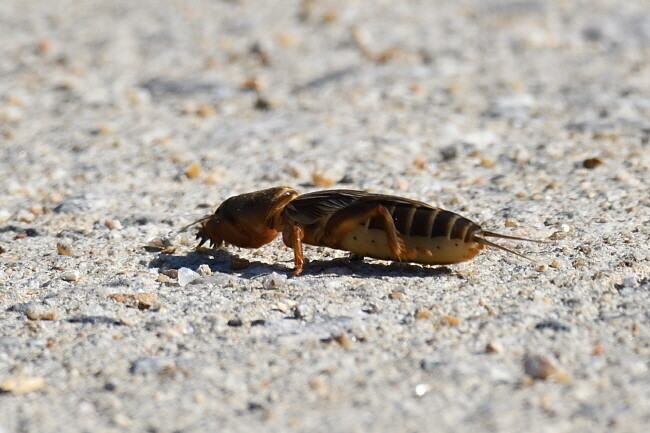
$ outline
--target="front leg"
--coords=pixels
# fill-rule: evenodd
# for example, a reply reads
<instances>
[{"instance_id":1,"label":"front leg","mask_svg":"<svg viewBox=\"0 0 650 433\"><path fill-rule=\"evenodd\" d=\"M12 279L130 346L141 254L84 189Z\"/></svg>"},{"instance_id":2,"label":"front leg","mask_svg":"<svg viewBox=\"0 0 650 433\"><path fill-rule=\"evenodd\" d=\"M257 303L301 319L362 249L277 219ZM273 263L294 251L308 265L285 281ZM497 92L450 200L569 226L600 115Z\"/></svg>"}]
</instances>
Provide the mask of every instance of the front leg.
<instances>
[{"instance_id":1,"label":"front leg","mask_svg":"<svg viewBox=\"0 0 650 433\"><path fill-rule=\"evenodd\" d=\"M397 260L399 260L404 257L407 251L404 243L397 231L391 214L382 204L375 202L359 202L344 208L334 213L327 222L324 232L323 244L336 248L341 240L351 231L355 229L358 225L366 223L371 219L377 217L381 217L383 228L386 233L388 244L391 251Z\"/></svg>"},{"instance_id":2,"label":"front leg","mask_svg":"<svg viewBox=\"0 0 650 433\"><path fill-rule=\"evenodd\" d=\"M302 241L304 237L304 232L302 228L294 224L286 224L283 230L283 240L285 245L293 249L294 253L294 269L291 274L291 276L296 276L302 273L304 261L303 252Z\"/></svg>"}]
</instances>

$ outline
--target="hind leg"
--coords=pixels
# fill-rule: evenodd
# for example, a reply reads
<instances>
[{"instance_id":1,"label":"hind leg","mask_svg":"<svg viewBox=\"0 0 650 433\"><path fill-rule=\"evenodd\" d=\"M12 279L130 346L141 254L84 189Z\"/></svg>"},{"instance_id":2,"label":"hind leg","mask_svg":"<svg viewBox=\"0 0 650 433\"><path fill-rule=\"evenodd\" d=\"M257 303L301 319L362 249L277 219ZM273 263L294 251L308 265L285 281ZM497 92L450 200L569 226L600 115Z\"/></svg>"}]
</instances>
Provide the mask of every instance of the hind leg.
<instances>
[{"instance_id":1,"label":"hind leg","mask_svg":"<svg viewBox=\"0 0 650 433\"><path fill-rule=\"evenodd\" d=\"M335 212L329 220L324 230L323 245L328 245L337 249L342 239L359 225L364 223L373 218L377 217L381 218L383 228L386 234L389 247L396 260L399 260L406 255L406 246L396 230L392 215L384 206L375 202L360 202L352 205Z\"/></svg>"}]
</instances>

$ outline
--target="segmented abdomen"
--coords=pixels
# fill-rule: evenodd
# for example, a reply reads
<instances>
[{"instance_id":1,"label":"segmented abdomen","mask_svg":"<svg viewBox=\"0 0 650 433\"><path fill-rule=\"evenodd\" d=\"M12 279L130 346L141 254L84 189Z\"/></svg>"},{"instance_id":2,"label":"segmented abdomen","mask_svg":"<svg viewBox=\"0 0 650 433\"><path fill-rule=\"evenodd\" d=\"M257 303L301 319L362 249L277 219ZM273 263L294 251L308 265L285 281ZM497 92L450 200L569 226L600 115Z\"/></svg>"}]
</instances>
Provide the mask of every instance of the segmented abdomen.
<instances>
[{"instance_id":1,"label":"segmented abdomen","mask_svg":"<svg viewBox=\"0 0 650 433\"><path fill-rule=\"evenodd\" d=\"M472 259L483 246L473 241L473 235L481 231L480 226L457 214L446 210L417 204L387 203L384 206L391 215L396 229L404 243L406 248L406 253L402 260L428 264L446 264L455 263ZM382 259L396 260L389 247L383 220L379 217L373 217L358 226L345 236L339 244L339 247L360 255Z\"/></svg>"}]
</instances>

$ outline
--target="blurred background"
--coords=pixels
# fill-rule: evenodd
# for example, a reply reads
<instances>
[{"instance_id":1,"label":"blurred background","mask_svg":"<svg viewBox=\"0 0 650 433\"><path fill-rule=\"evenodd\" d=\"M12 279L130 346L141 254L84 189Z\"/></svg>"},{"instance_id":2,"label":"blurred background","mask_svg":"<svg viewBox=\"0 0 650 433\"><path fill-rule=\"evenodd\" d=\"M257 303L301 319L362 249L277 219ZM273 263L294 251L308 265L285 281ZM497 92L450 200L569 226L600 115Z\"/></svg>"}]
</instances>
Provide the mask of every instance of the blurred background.
<instances>
[{"instance_id":1,"label":"blurred background","mask_svg":"<svg viewBox=\"0 0 650 433\"><path fill-rule=\"evenodd\" d=\"M609 148L601 143L621 134L648 142L650 14L647 2L581 1L309 1L56 1L11 1L0 4L0 98L0 130L3 173L2 188L8 192L26 189L47 205L58 203L63 197L83 193L88 184L111 184L112 193L124 192L161 200L187 190L188 178L211 202L225 195L279 183L323 187L341 184L378 190L416 190L424 199L464 184L479 183L526 165L567 158L579 161ZM173 180L161 191L158 182Z\"/></svg>"},{"instance_id":2,"label":"blurred background","mask_svg":"<svg viewBox=\"0 0 650 433\"><path fill-rule=\"evenodd\" d=\"M646 431L648 425L650 209L650 3L646 0L295 0L1 0L0 5L0 392L0 433L12 431L197 431L323 431L332 432L467 431ZM349 188L406 196L455 211L495 231L553 242L510 247L539 260L533 264L491 250L469 262L448 268L347 260L345 252L307 247L305 255L320 264L296 279L283 278L293 256L279 241L257 250L228 250L246 260L235 270L225 252L194 253L194 232L160 239L210 212L228 196L278 185L300 189ZM203 273L194 284L179 284L180 266ZM154 238L157 248L142 249Z\"/></svg>"}]
</instances>

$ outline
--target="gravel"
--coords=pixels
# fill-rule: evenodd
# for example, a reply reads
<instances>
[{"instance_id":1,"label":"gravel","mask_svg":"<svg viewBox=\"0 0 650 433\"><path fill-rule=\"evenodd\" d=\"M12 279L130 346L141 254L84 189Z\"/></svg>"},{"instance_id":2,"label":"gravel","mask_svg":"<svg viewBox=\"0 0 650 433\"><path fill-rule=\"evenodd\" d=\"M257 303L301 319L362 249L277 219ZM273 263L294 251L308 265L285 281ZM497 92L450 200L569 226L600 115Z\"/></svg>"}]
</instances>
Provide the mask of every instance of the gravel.
<instances>
[{"instance_id":1,"label":"gravel","mask_svg":"<svg viewBox=\"0 0 650 433\"><path fill-rule=\"evenodd\" d=\"M0 1L0 333L0 431L298 432L531 431L646 432L650 422L650 8L647 2L462 0L457 2L222 1ZM350 258L345 252L306 246L304 275L287 279L294 257L279 239L259 249L196 250L195 229L181 230L231 196L282 184L306 192L331 187L402 195L458 212L492 231L550 241L543 244L502 241L503 245L536 260L532 263L494 248L463 264L435 267Z\"/></svg>"}]
</instances>

